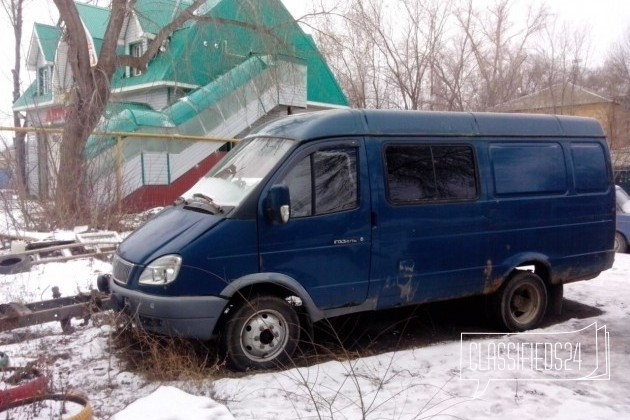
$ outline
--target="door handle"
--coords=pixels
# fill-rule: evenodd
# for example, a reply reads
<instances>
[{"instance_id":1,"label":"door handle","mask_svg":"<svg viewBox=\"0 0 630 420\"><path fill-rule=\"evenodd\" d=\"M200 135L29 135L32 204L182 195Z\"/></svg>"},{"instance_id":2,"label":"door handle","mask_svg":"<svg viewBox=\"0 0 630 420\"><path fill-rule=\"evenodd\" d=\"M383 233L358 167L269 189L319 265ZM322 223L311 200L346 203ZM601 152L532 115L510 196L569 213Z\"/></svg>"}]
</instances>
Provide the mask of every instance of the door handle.
<instances>
[{"instance_id":1,"label":"door handle","mask_svg":"<svg viewBox=\"0 0 630 420\"><path fill-rule=\"evenodd\" d=\"M378 217L376 212L371 212L371 226L372 228L376 228L378 224Z\"/></svg>"}]
</instances>

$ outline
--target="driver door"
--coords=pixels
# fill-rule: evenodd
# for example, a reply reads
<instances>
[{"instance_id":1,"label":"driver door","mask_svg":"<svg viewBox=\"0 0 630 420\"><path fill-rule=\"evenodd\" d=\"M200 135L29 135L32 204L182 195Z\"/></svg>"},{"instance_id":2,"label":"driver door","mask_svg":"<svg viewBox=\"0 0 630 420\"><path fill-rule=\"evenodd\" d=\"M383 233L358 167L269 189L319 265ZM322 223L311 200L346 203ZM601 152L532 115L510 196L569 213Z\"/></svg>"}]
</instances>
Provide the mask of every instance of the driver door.
<instances>
[{"instance_id":1,"label":"driver door","mask_svg":"<svg viewBox=\"0 0 630 420\"><path fill-rule=\"evenodd\" d=\"M260 271L282 273L298 281L306 289L317 306L322 309L361 304L368 294L371 244L370 192L365 155L360 143L355 140L319 143L299 150L287 162L271 185L282 184L289 186L291 219L286 224L272 224L259 212L259 233Z\"/></svg>"}]
</instances>

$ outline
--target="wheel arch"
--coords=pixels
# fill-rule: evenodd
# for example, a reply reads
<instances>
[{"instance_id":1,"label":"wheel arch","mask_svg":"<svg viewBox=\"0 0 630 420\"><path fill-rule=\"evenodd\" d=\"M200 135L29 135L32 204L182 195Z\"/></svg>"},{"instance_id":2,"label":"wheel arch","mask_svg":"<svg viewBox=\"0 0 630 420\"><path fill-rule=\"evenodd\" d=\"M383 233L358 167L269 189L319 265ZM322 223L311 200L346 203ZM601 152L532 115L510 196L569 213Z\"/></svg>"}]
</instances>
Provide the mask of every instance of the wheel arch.
<instances>
[{"instance_id":1,"label":"wheel arch","mask_svg":"<svg viewBox=\"0 0 630 420\"><path fill-rule=\"evenodd\" d=\"M248 297L256 295L271 295L286 298L293 296L298 297L301 301L301 305L293 305L298 307L301 306L304 313L311 323L318 321L324 318L324 312L317 307L309 294L298 281L286 275L279 273L257 273L242 277L231 282L221 291L220 296L230 301L229 305L236 302L246 300Z\"/></svg>"},{"instance_id":2,"label":"wheel arch","mask_svg":"<svg viewBox=\"0 0 630 420\"><path fill-rule=\"evenodd\" d=\"M537 253L526 253L515 256L504 262L501 266L503 269L495 276L486 276L484 285L483 294L491 294L499 290L506 281L518 271L531 271L540 277L548 288L554 284L551 265L547 256Z\"/></svg>"}]
</instances>

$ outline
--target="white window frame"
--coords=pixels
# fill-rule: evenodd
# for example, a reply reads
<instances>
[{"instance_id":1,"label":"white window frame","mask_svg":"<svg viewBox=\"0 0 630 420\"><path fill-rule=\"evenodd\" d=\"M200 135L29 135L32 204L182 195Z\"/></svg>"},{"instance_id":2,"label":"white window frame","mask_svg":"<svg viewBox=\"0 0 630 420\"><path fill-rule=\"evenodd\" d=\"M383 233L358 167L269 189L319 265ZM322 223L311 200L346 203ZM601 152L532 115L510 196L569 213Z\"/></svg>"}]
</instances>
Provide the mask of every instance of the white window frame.
<instances>
[{"instance_id":1,"label":"white window frame","mask_svg":"<svg viewBox=\"0 0 630 420\"><path fill-rule=\"evenodd\" d=\"M37 90L39 95L45 95L51 93L52 75L52 66L46 65L38 68L37 75Z\"/></svg>"},{"instance_id":2,"label":"white window frame","mask_svg":"<svg viewBox=\"0 0 630 420\"><path fill-rule=\"evenodd\" d=\"M141 57L144 52L144 43L141 39L140 41L129 43L129 54L133 57ZM129 73L130 77L139 76L143 74L141 70L131 67Z\"/></svg>"}]
</instances>

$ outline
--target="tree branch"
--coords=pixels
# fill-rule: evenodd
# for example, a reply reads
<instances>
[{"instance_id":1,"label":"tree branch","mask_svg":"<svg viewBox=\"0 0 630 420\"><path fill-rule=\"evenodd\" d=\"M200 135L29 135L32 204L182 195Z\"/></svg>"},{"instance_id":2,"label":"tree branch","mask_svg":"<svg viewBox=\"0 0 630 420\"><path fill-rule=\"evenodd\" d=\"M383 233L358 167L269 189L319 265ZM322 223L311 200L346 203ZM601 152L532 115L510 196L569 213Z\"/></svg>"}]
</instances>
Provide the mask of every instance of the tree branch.
<instances>
[{"instance_id":1,"label":"tree branch","mask_svg":"<svg viewBox=\"0 0 630 420\"><path fill-rule=\"evenodd\" d=\"M149 44L147 49L141 57L132 57L128 55L122 55L118 57L118 65L125 66L125 65L136 68L142 71L146 70L147 65L157 54L161 45L173 32L189 20L196 18L194 14L195 11L207 1L205 0L195 0L189 7L184 10L174 19L167 25L158 32L153 40Z\"/></svg>"},{"instance_id":2,"label":"tree branch","mask_svg":"<svg viewBox=\"0 0 630 420\"><path fill-rule=\"evenodd\" d=\"M68 57L76 82L78 88L83 92L90 92L91 70L89 55L87 45L87 39L83 24L79 16L76 6L72 0L53 0L59 11L61 20L65 23L65 39L69 47Z\"/></svg>"}]
</instances>

